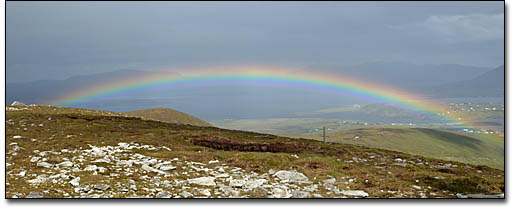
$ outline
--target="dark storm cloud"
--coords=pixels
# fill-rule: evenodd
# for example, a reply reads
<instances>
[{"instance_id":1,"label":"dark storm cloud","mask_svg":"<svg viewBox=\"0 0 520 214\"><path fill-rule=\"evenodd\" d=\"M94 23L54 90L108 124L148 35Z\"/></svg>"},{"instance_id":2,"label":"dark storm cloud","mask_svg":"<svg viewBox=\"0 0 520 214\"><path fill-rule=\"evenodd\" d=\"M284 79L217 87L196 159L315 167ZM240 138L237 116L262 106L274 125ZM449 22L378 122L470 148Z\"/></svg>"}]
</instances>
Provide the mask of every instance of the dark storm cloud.
<instances>
[{"instance_id":1,"label":"dark storm cloud","mask_svg":"<svg viewBox=\"0 0 520 214\"><path fill-rule=\"evenodd\" d=\"M349 65L378 60L397 60L415 63L453 63L493 67L503 63L503 17L504 10L502 2L296 2L223 3L203 2L43 2L7 2L6 26L7 70L7 82L41 79L61 79L73 75L111 71L123 68L132 68L148 70L160 67L248 63L293 66L322 65Z\"/></svg>"}]
</instances>

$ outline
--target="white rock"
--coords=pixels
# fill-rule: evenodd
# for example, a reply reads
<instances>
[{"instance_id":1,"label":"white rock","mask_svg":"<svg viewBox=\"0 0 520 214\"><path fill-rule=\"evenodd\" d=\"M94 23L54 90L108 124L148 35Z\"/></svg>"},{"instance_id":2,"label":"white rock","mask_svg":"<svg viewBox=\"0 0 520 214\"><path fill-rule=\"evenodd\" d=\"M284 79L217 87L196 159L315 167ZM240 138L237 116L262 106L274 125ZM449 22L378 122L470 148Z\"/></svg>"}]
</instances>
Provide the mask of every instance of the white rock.
<instances>
[{"instance_id":1,"label":"white rock","mask_svg":"<svg viewBox=\"0 0 520 214\"><path fill-rule=\"evenodd\" d=\"M186 180L189 182L187 183L194 184L208 186L214 186L217 184L214 182L215 178L213 177L201 177L197 178L191 179Z\"/></svg>"},{"instance_id":2,"label":"white rock","mask_svg":"<svg viewBox=\"0 0 520 214\"><path fill-rule=\"evenodd\" d=\"M291 192L292 198L306 198L310 197L310 193L308 192L296 190Z\"/></svg>"},{"instance_id":3,"label":"white rock","mask_svg":"<svg viewBox=\"0 0 520 214\"><path fill-rule=\"evenodd\" d=\"M28 183L37 185L48 181L49 179L47 175L40 175L38 176L34 179L29 180L27 181Z\"/></svg>"},{"instance_id":4,"label":"white rock","mask_svg":"<svg viewBox=\"0 0 520 214\"><path fill-rule=\"evenodd\" d=\"M154 168L144 164L142 165L142 169L146 170L145 171L158 173L159 174L167 174L164 171L158 170Z\"/></svg>"},{"instance_id":5,"label":"white rock","mask_svg":"<svg viewBox=\"0 0 520 214\"><path fill-rule=\"evenodd\" d=\"M84 170L85 171L96 171L98 167L95 165L89 165L85 167Z\"/></svg>"},{"instance_id":6,"label":"white rock","mask_svg":"<svg viewBox=\"0 0 520 214\"><path fill-rule=\"evenodd\" d=\"M22 136L13 136L13 139L18 139L22 138Z\"/></svg>"},{"instance_id":7,"label":"white rock","mask_svg":"<svg viewBox=\"0 0 520 214\"><path fill-rule=\"evenodd\" d=\"M335 178L331 178L331 179L324 180L323 183L326 184L333 184L337 181L336 180Z\"/></svg>"},{"instance_id":8,"label":"white rock","mask_svg":"<svg viewBox=\"0 0 520 214\"><path fill-rule=\"evenodd\" d=\"M175 170L177 168L174 166L161 166L159 169L163 171Z\"/></svg>"},{"instance_id":9,"label":"white rock","mask_svg":"<svg viewBox=\"0 0 520 214\"><path fill-rule=\"evenodd\" d=\"M170 192L163 191L159 192L156 196L158 198L171 198L172 194Z\"/></svg>"},{"instance_id":10,"label":"white rock","mask_svg":"<svg viewBox=\"0 0 520 214\"><path fill-rule=\"evenodd\" d=\"M199 190L198 192L203 195L207 197L210 197L211 196L211 192L207 189L202 189L204 190Z\"/></svg>"},{"instance_id":11,"label":"white rock","mask_svg":"<svg viewBox=\"0 0 520 214\"><path fill-rule=\"evenodd\" d=\"M37 166L43 167L50 168L54 167L54 165L46 162L39 162L38 161Z\"/></svg>"},{"instance_id":12,"label":"white rock","mask_svg":"<svg viewBox=\"0 0 520 214\"><path fill-rule=\"evenodd\" d=\"M30 161L31 162L36 162L41 158L39 157L32 157Z\"/></svg>"},{"instance_id":13,"label":"white rock","mask_svg":"<svg viewBox=\"0 0 520 214\"><path fill-rule=\"evenodd\" d=\"M220 173L222 174L218 174L214 177L219 178L225 178L229 177L229 174L227 173Z\"/></svg>"},{"instance_id":14,"label":"white rock","mask_svg":"<svg viewBox=\"0 0 520 214\"><path fill-rule=\"evenodd\" d=\"M230 179L229 186L231 187L242 188L245 184L247 182L241 179L232 179L231 181Z\"/></svg>"},{"instance_id":15,"label":"white rock","mask_svg":"<svg viewBox=\"0 0 520 214\"><path fill-rule=\"evenodd\" d=\"M365 192L361 190L342 190L344 191L340 191L340 193L347 196L360 197L368 197L368 193Z\"/></svg>"},{"instance_id":16,"label":"white rock","mask_svg":"<svg viewBox=\"0 0 520 214\"><path fill-rule=\"evenodd\" d=\"M95 161L92 162L96 163L110 163L110 159L109 159L105 157L105 158L95 160Z\"/></svg>"},{"instance_id":17,"label":"white rock","mask_svg":"<svg viewBox=\"0 0 520 214\"><path fill-rule=\"evenodd\" d=\"M122 161L117 161L116 164L118 166L124 166L131 167L133 165L134 161L130 160L120 160Z\"/></svg>"},{"instance_id":18,"label":"white rock","mask_svg":"<svg viewBox=\"0 0 520 214\"><path fill-rule=\"evenodd\" d=\"M256 180L247 180L245 184L245 188L248 189L254 189L260 187L265 183L268 181L265 179L258 179Z\"/></svg>"},{"instance_id":19,"label":"white rock","mask_svg":"<svg viewBox=\"0 0 520 214\"><path fill-rule=\"evenodd\" d=\"M74 166L74 163L73 163L69 161L66 161L62 162L56 165L59 167L70 167Z\"/></svg>"},{"instance_id":20,"label":"white rock","mask_svg":"<svg viewBox=\"0 0 520 214\"><path fill-rule=\"evenodd\" d=\"M210 164L217 163L220 161L216 160L212 160L208 162Z\"/></svg>"},{"instance_id":21,"label":"white rock","mask_svg":"<svg viewBox=\"0 0 520 214\"><path fill-rule=\"evenodd\" d=\"M307 182L308 180L308 179L304 174L294 171L286 171L282 170L275 173L274 176L275 176L282 180L287 180L290 182Z\"/></svg>"},{"instance_id":22,"label":"white rock","mask_svg":"<svg viewBox=\"0 0 520 214\"><path fill-rule=\"evenodd\" d=\"M270 196L272 197L277 198L289 198L293 195L288 192L286 187L275 187L272 192L274 193Z\"/></svg>"},{"instance_id":23,"label":"white rock","mask_svg":"<svg viewBox=\"0 0 520 214\"><path fill-rule=\"evenodd\" d=\"M72 180L68 182L73 186L75 186L75 187L80 185L80 177L77 177Z\"/></svg>"},{"instance_id":24,"label":"white rock","mask_svg":"<svg viewBox=\"0 0 520 214\"><path fill-rule=\"evenodd\" d=\"M127 149L129 145L130 144L126 143L120 142L122 143L118 143L118 146L124 149Z\"/></svg>"}]
</instances>

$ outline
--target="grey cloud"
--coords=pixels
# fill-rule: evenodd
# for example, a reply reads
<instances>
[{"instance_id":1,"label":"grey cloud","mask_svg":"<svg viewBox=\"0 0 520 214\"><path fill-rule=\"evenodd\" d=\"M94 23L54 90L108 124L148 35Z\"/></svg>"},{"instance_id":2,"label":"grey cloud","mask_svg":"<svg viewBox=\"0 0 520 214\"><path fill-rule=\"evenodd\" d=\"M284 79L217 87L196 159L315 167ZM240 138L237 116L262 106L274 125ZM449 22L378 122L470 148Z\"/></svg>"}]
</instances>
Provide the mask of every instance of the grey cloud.
<instances>
[{"instance_id":1,"label":"grey cloud","mask_svg":"<svg viewBox=\"0 0 520 214\"><path fill-rule=\"evenodd\" d=\"M451 43L465 41L494 40L499 40L504 38L504 13L498 14L480 14L458 15L431 15L425 20L420 22L402 25L390 26L390 28L414 33L420 36L428 37L443 42Z\"/></svg>"},{"instance_id":2,"label":"grey cloud","mask_svg":"<svg viewBox=\"0 0 520 214\"><path fill-rule=\"evenodd\" d=\"M260 64L290 66L325 65L350 65L379 60L398 60L416 63L453 63L493 67L504 61L494 58L503 52L503 45L493 41L502 39L496 30L504 23L497 14L504 14L502 2L237 2L11 2L7 2L6 15L6 63L8 82L49 78L61 79L77 74L97 73L126 68L149 70L162 67L231 64ZM480 48L492 42L494 46L486 49ZM457 43L458 50L446 40Z\"/></svg>"}]
</instances>

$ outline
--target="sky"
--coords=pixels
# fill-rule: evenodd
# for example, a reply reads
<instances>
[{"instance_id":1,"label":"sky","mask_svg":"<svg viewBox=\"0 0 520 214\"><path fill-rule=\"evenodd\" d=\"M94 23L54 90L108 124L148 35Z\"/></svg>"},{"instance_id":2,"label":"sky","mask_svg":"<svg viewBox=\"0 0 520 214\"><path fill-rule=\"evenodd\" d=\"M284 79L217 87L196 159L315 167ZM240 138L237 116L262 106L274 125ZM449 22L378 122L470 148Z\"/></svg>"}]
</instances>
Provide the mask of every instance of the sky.
<instances>
[{"instance_id":1,"label":"sky","mask_svg":"<svg viewBox=\"0 0 520 214\"><path fill-rule=\"evenodd\" d=\"M45 79L64 79L72 76L114 71L119 69L158 70L174 67L237 65L264 65L304 67L309 66L348 66L374 61L400 61L419 64L457 64L490 67L502 65L504 61L504 2L236 2L6 2L6 62L7 82L21 82Z\"/></svg>"}]
</instances>

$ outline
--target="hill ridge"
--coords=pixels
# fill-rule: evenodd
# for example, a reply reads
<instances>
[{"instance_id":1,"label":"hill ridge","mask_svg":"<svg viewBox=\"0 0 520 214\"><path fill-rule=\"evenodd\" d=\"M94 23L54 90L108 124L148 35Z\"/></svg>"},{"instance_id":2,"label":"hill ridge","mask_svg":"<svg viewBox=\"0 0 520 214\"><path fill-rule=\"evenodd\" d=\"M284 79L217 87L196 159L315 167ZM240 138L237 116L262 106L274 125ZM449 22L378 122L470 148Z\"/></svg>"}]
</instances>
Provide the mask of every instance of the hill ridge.
<instances>
[{"instance_id":1,"label":"hill ridge","mask_svg":"<svg viewBox=\"0 0 520 214\"><path fill-rule=\"evenodd\" d=\"M183 112L168 108L161 107L159 108L155 108L138 110L126 112L122 113L123 115L140 117L145 119L161 121L161 122L174 123L185 124L197 126L209 127L213 127L212 123L207 122L189 114Z\"/></svg>"}]
</instances>

